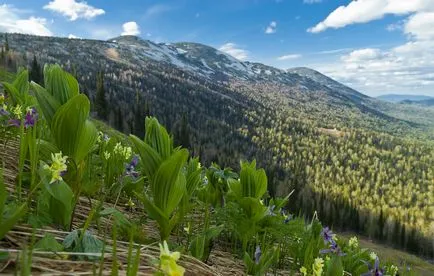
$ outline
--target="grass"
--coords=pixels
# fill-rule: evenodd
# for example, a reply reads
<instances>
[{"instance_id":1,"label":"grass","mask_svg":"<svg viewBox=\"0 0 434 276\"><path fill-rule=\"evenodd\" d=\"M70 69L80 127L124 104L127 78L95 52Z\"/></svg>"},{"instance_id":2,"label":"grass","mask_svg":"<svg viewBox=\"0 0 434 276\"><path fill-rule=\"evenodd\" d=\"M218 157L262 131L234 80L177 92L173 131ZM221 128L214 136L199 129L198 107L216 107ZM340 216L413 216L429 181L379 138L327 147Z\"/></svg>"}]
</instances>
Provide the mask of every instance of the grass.
<instances>
[{"instance_id":1,"label":"grass","mask_svg":"<svg viewBox=\"0 0 434 276\"><path fill-rule=\"evenodd\" d=\"M357 236L359 239L359 243L362 248L366 248L376 253L379 257L382 262L389 262L401 265L404 264L411 267L411 268L417 275L426 276L430 276L434 275L434 264L415 255L399 250L393 248L386 245L377 243L369 239L369 238L358 235ZM345 233L340 233L339 236L343 238L348 239L357 234L347 232ZM434 260L430 260L433 262Z\"/></svg>"}]
</instances>

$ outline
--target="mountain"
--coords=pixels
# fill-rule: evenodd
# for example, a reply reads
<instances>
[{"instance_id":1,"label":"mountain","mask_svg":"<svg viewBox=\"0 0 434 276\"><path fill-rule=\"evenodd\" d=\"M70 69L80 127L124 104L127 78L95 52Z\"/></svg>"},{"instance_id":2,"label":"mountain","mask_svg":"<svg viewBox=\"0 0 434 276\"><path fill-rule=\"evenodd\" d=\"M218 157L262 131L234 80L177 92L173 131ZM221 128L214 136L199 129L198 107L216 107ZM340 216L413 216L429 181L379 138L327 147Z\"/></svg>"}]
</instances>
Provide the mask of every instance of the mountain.
<instances>
[{"instance_id":1,"label":"mountain","mask_svg":"<svg viewBox=\"0 0 434 276\"><path fill-rule=\"evenodd\" d=\"M387 95L382 95L377 97L377 99L390 102L397 103L404 101L417 102L419 101L430 100L434 99L434 98L429 96L423 95L412 95L394 94L385 94Z\"/></svg>"},{"instance_id":2,"label":"mountain","mask_svg":"<svg viewBox=\"0 0 434 276\"><path fill-rule=\"evenodd\" d=\"M188 147L192 155L199 156L205 166L215 162L223 166L238 168L240 160L257 160L258 165L265 168L269 177L269 191L271 195L285 196L294 190L288 208L293 212L302 212L307 218L317 213L326 224L345 230L350 229L420 254L431 254L433 248L428 241L432 240L431 228L434 179L434 165L432 139L434 135L434 110L411 104L396 104L369 97L314 70L307 68L279 69L259 63L243 62L209 46L191 42L169 43L156 43L131 36L116 37L107 41L7 34L11 51L6 58L10 67L31 66L34 55L40 64L57 63L77 77L82 92L87 94L96 107L92 114L120 131L143 136L144 116L153 115L173 133L175 144ZM0 33L0 44L6 36Z\"/></svg>"}]
</instances>

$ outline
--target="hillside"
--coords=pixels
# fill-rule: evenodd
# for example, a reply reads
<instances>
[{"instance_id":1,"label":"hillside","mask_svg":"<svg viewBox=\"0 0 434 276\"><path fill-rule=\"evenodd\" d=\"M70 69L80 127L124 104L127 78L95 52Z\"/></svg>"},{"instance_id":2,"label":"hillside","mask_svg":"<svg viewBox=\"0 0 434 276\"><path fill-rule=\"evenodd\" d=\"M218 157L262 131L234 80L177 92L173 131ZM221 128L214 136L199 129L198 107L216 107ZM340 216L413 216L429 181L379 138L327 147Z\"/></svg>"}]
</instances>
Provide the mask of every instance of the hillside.
<instances>
[{"instance_id":1,"label":"hillside","mask_svg":"<svg viewBox=\"0 0 434 276\"><path fill-rule=\"evenodd\" d=\"M175 143L187 147L207 165L213 162L239 169L239 159L255 159L266 169L269 176L269 194L281 196L295 190L288 205L293 212L301 211L309 218L317 211L323 222L344 230L349 229L364 233L377 240L390 243L422 255L432 256L433 248L428 242L433 235L433 150L428 137L433 137L433 111L412 106L387 103L368 97L313 70L306 68L297 68L286 71L256 63L242 62L211 47L195 43L159 44L129 36L102 41L19 35L8 35L14 61L18 64L30 64L34 55L40 63L58 63L78 78L81 90L89 96L93 103L97 102L97 82L103 80L105 106L97 104L93 114L123 132L143 135L144 116L153 115L174 134Z\"/></svg>"}]
</instances>

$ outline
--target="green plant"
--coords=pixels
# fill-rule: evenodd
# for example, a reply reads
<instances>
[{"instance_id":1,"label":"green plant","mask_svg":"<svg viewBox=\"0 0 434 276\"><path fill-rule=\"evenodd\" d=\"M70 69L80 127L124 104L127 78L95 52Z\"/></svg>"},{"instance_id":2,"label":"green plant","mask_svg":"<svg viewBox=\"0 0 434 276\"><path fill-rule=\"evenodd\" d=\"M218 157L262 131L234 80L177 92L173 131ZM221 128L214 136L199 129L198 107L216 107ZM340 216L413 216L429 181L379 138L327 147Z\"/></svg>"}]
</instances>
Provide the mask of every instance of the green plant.
<instances>
[{"instance_id":1,"label":"green plant","mask_svg":"<svg viewBox=\"0 0 434 276\"><path fill-rule=\"evenodd\" d=\"M150 195L146 193L140 194L136 193L137 198L141 201L150 217L156 220L159 226L161 240L166 240L172 230L177 224L182 217L179 215L175 215L176 210L185 194L187 190L186 177L183 169L188 157L188 150L178 148L174 149L172 139L164 128L153 118L146 118L146 135L144 141L132 135L130 136L131 140L140 156L143 163L142 173L146 178L149 185Z\"/></svg>"},{"instance_id":2,"label":"green plant","mask_svg":"<svg viewBox=\"0 0 434 276\"><path fill-rule=\"evenodd\" d=\"M225 227L223 225L221 226L207 228L204 233L201 233L194 237L190 243L189 247L189 251L192 256L206 263L211 253L212 248L213 240L218 237Z\"/></svg>"},{"instance_id":3,"label":"green plant","mask_svg":"<svg viewBox=\"0 0 434 276\"><path fill-rule=\"evenodd\" d=\"M73 213L75 208L75 204L81 193L83 176L86 170L87 163L86 159L94 147L97 137L97 131L94 125L89 119L90 103L88 99L85 95L79 93L79 85L75 78L62 70L60 66L56 65L49 65L44 67L44 78L45 88L33 82L31 84L40 109L49 127L50 136L50 140L41 143L41 150L50 152L60 152L69 157L68 171L64 177L65 182L70 186L74 196L74 200L72 209L67 211ZM64 221L63 224L66 227L72 224ZM73 215L71 215L71 223L73 219ZM46 152L40 155L47 155Z\"/></svg>"},{"instance_id":4,"label":"green plant","mask_svg":"<svg viewBox=\"0 0 434 276\"><path fill-rule=\"evenodd\" d=\"M8 194L4 183L3 176L3 169L0 169L0 226L1 224L0 231L0 240L4 238L8 231L12 229L17 222L25 215L27 210L27 206L25 203L17 206L12 206L12 204L7 204Z\"/></svg>"},{"instance_id":5,"label":"green plant","mask_svg":"<svg viewBox=\"0 0 434 276\"><path fill-rule=\"evenodd\" d=\"M258 276L266 275L266 273L270 268L277 260L279 257L279 253L278 249L272 247L267 249L262 252L259 244L256 248L253 259L246 251L243 258L244 263L246 267L246 271L247 275L251 275Z\"/></svg>"}]
</instances>

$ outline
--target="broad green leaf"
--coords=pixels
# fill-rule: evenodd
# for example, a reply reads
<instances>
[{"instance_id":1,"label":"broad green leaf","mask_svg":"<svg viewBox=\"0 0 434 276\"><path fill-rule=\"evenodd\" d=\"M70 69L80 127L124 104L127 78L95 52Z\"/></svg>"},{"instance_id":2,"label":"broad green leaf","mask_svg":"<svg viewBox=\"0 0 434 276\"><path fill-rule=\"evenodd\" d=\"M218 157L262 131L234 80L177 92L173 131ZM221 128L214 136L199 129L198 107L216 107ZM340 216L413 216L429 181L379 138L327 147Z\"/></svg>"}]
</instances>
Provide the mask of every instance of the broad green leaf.
<instances>
[{"instance_id":1,"label":"broad green leaf","mask_svg":"<svg viewBox=\"0 0 434 276\"><path fill-rule=\"evenodd\" d=\"M42 239L37 242L34 246L35 251L46 251L59 252L63 250L63 248L62 244L59 243L52 234L48 233L46 233Z\"/></svg>"},{"instance_id":2,"label":"broad green leaf","mask_svg":"<svg viewBox=\"0 0 434 276\"><path fill-rule=\"evenodd\" d=\"M44 161L48 161L51 160L51 155L60 151L54 144L49 142L50 141L42 140L38 140L39 144L39 156L40 160Z\"/></svg>"},{"instance_id":3,"label":"broad green leaf","mask_svg":"<svg viewBox=\"0 0 434 276\"><path fill-rule=\"evenodd\" d=\"M146 128L146 132L144 141L154 149L160 155L163 160L167 158L172 154L173 150L173 140L169 135L164 127L159 124L157 119L148 117L145 121Z\"/></svg>"},{"instance_id":4,"label":"broad green leaf","mask_svg":"<svg viewBox=\"0 0 434 276\"><path fill-rule=\"evenodd\" d=\"M69 226L70 221L73 209L73 201L74 195L71 189L64 181L60 181L50 184L49 181L44 181L44 185L46 189L52 197L50 204L50 212L53 217L55 221L61 224L66 228Z\"/></svg>"},{"instance_id":5,"label":"broad green leaf","mask_svg":"<svg viewBox=\"0 0 434 276\"><path fill-rule=\"evenodd\" d=\"M24 100L28 94L29 90L29 78L28 71L26 70L22 70L17 76L13 83L12 83L19 93L21 99Z\"/></svg>"},{"instance_id":6,"label":"broad green leaf","mask_svg":"<svg viewBox=\"0 0 434 276\"><path fill-rule=\"evenodd\" d=\"M186 183L185 176L181 174L181 170L188 158L188 151L184 149L176 152L165 161L162 164L157 171L152 182L151 187L153 193L155 205L158 207L168 216L173 212L180 202L186 190Z\"/></svg>"},{"instance_id":7,"label":"broad green leaf","mask_svg":"<svg viewBox=\"0 0 434 276\"><path fill-rule=\"evenodd\" d=\"M35 91L35 96L37 100L39 106L49 126L50 125L51 125L54 115L61 105L60 102L45 89L38 84L34 82L31 82L32 89Z\"/></svg>"},{"instance_id":8,"label":"broad green leaf","mask_svg":"<svg viewBox=\"0 0 434 276\"><path fill-rule=\"evenodd\" d=\"M79 94L58 109L54 116L53 121L51 126L52 134L56 144L63 154L68 156L74 159L76 163L78 163L83 160L85 156L89 153L97 139L97 132L95 126L87 120L90 108L90 103L85 95Z\"/></svg>"},{"instance_id":9,"label":"broad green leaf","mask_svg":"<svg viewBox=\"0 0 434 276\"><path fill-rule=\"evenodd\" d=\"M162 160L158 153L151 147L137 137L133 135L130 135L130 139L133 144L134 144L137 151L143 163L142 170L144 174L148 179L152 179L159 166L161 165L162 161Z\"/></svg>"},{"instance_id":10,"label":"broad green leaf","mask_svg":"<svg viewBox=\"0 0 434 276\"><path fill-rule=\"evenodd\" d=\"M20 93L17 88L12 85L12 84L4 82L5 83L2 83L6 91L11 97L14 103L17 104L23 105L24 103L24 101L20 94Z\"/></svg>"},{"instance_id":11,"label":"broad green leaf","mask_svg":"<svg viewBox=\"0 0 434 276\"><path fill-rule=\"evenodd\" d=\"M78 84L76 80L69 74L64 71L60 66L56 64L57 65L46 65L44 69L45 88L61 105L65 104L68 100L78 95L79 94L78 89Z\"/></svg>"},{"instance_id":12,"label":"broad green leaf","mask_svg":"<svg viewBox=\"0 0 434 276\"><path fill-rule=\"evenodd\" d=\"M257 170L256 167L256 161L252 161L251 163L246 162L242 162L241 165L240 179L241 189L242 196L246 197L250 197L261 198L267 190L267 177L265 172L263 169Z\"/></svg>"}]
</instances>

